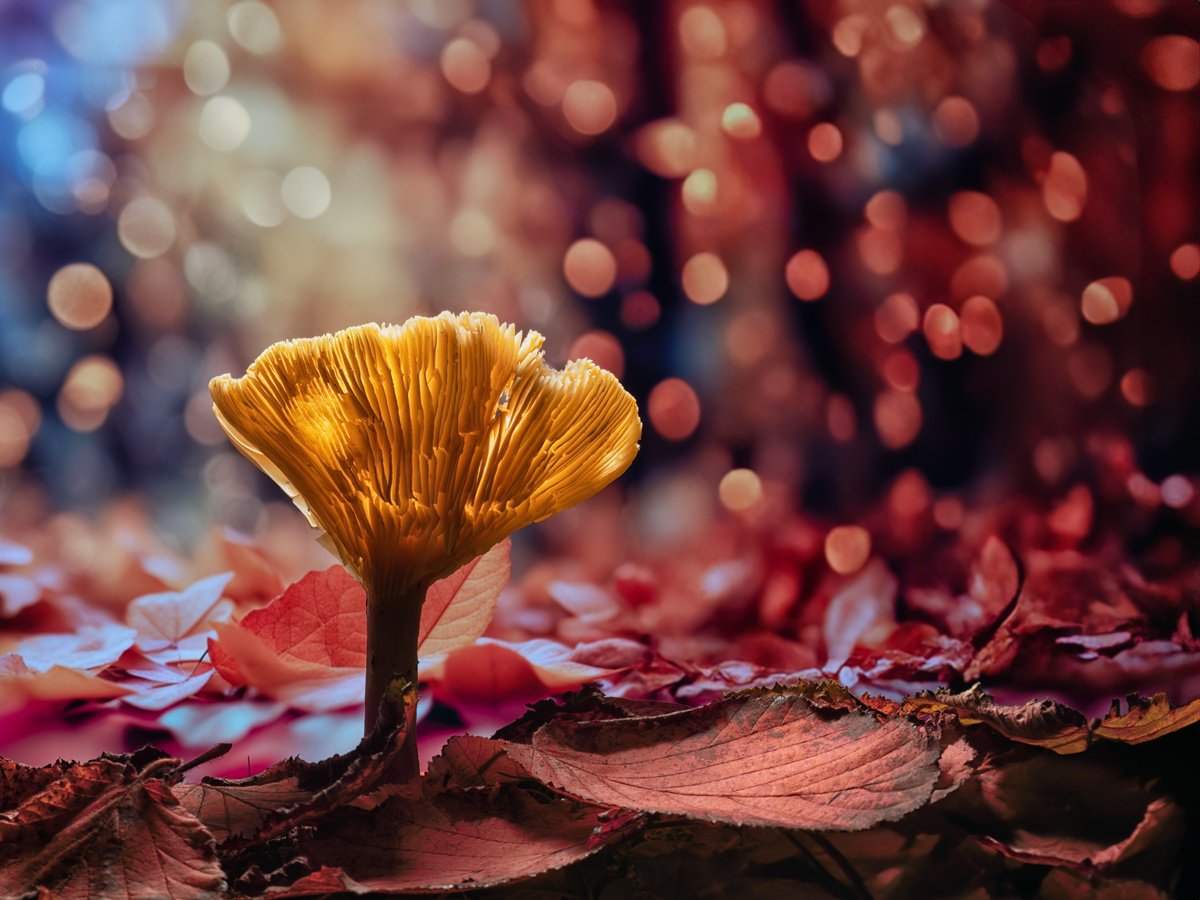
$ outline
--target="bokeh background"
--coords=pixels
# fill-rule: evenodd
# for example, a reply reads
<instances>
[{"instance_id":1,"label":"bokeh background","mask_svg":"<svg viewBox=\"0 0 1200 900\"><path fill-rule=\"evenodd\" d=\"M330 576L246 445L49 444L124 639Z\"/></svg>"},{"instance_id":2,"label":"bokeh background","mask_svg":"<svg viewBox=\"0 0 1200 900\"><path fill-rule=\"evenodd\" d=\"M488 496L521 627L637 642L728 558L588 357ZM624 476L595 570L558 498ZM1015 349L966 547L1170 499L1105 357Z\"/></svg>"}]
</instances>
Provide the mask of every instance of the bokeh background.
<instances>
[{"instance_id":1,"label":"bokeh background","mask_svg":"<svg viewBox=\"0 0 1200 900\"><path fill-rule=\"evenodd\" d=\"M445 310L483 310L546 335L551 363L586 355L618 374L639 400L646 426L641 457L612 492L521 541L525 558L556 541L585 556L605 534L628 545L683 547L722 516L764 519L791 509L836 524L877 509L929 511L938 527L952 531L977 497L1062 494L1101 456L1122 458L1120 490L1147 509L1173 510L1196 525L1200 313L1196 159L1200 157L1200 6L1190 0L786 0L455 0L187 3L168 0L3 0L0 20L0 529L23 536L45 524L62 538L132 502L168 549L187 554L214 524L260 538L303 532L297 513L228 445L210 411L208 378L242 370L270 341Z\"/></svg>"}]
</instances>

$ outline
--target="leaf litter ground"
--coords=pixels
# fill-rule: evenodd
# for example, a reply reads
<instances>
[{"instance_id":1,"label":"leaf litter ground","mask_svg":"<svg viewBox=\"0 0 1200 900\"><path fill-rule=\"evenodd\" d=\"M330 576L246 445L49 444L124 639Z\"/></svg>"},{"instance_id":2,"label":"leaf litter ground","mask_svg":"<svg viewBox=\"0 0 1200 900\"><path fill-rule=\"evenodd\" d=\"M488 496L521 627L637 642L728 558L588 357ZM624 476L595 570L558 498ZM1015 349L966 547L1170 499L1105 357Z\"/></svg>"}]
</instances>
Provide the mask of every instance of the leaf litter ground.
<instances>
[{"instance_id":1,"label":"leaf litter ground","mask_svg":"<svg viewBox=\"0 0 1200 900\"><path fill-rule=\"evenodd\" d=\"M98 524L90 537L107 551L105 569L80 571L45 537L20 535L0 546L0 735L10 756L0 767L0 896L211 897L472 891L499 896L1022 896L1198 896L1200 886L1185 849L1197 845L1195 760L1200 740L1200 593L1191 529L1146 522L1137 555L1125 550L1130 514L1098 491L1083 504L1076 489L1051 509L1017 501L971 511L952 535L884 509L869 524L877 554L856 573L835 574L821 556L821 525L803 519L717 532L685 554L620 562L600 577L567 558L539 562L510 584L509 546L501 546L434 588L422 624L422 696L417 713L425 773L416 784L390 784L386 773L396 734L380 729L346 753L361 717L364 630L362 588L337 566L285 579L274 556L232 535L215 533L189 561L156 550L136 516ZM97 748L90 763L49 762L65 748Z\"/></svg>"}]
</instances>

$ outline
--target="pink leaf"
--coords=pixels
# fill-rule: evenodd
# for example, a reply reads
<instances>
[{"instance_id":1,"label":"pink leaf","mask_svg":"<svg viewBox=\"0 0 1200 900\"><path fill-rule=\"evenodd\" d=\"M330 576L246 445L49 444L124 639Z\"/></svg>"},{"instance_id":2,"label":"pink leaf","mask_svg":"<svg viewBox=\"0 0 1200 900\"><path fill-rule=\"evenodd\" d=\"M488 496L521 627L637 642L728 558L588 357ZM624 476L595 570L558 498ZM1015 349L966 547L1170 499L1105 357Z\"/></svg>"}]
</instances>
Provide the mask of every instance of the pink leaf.
<instances>
[{"instance_id":1,"label":"pink leaf","mask_svg":"<svg viewBox=\"0 0 1200 900\"><path fill-rule=\"evenodd\" d=\"M834 673L844 665L861 639L873 629L894 623L893 610L898 581L881 560L874 559L832 598L826 613L824 635L828 655L824 668L826 672Z\"/></svg>"},{"instance_id":2,"label":"pink leaf","mask_svg":"<svg viewBox=\"0 0 1200 900\"><path fill-rule=\"evenodd\" d=\"M818 710L795 692L754 690L696 709L641 718L575 723L553 722L535 733L531 745L508 745L507 754L536 777L573 796L641 811L693 816L713 821L794 828L856 830L899 818L927 803L939 775L938 750L918 727L898 717L880 724L871 714Z\"/></svg>"},{"instance_id":3,"label":"pink leaf","mask_svg":"<svg viewBox=\"0 0 1200 900\"><path fill-rule=\"evenodd\" d=\"M57 665L77 669L99 669L117 661L124 651L133 645L136 634L134 629L106 622L100 625L83 627L77 633L43 634L27 638L19 643L14 650L31 670L43 672Z\"/></svg>"},{"instance_id":4,"label":"pink leaf","mask_svg":"<svg viewBox=\"0 0 1200 900\"><path fill-rule=\"evenodd\" d=\"M482 634L491 620L501 591L509 579L511 570L509 555L511 542L507 538L483 555L468 563L450 576L435 583L429 588L422 611L419 639L419 655L423 658L445 653L471 643Z\"/></svg>"},{"instance_id":5,"label":"pink leaf","mask_svg":"<svg viewBox=\"0 0 1200 900\"><path fill-rule=\"evenodd\" d=\"M210 621L227 619L233 608L232 602L222 599L223 590L232 577L232 573L224 573L199 580L181 592L168 592L145 595L132 601L126 615L127 624L137 630L135 645L144 652L152 652L175 646L182 640L197 633Z\"/></svg>"}]
</instances>

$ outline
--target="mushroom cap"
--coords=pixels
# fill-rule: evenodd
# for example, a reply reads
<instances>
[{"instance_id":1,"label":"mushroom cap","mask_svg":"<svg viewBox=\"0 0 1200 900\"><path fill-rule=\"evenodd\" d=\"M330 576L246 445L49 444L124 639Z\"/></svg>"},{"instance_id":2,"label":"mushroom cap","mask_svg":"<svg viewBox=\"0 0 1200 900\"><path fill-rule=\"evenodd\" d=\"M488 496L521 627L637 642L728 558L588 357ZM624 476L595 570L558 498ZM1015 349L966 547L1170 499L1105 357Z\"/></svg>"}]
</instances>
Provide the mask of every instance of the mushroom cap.
<instances>
[{"instance_id":1,"label":"mushroom cap","mask_svg":"<svg viewBox=\"0 0 1200 900\"><path fill-rule=\"evenodd\" d=\"M572 360L560 372L544 364L541 335L530 330L525 336L486 313L443 313L433 318L415 317L400 326L367 324L320 337L280 342L267 348L240 379L221 374L209 383L217 418L236 448L283 488L313 526L325 533L320 540L372 591L402 590L443 577L522 527L589 498L617 478L635 457L642 428L635 401L613 375L588 360Z\"/></svg>"}]
</instances>

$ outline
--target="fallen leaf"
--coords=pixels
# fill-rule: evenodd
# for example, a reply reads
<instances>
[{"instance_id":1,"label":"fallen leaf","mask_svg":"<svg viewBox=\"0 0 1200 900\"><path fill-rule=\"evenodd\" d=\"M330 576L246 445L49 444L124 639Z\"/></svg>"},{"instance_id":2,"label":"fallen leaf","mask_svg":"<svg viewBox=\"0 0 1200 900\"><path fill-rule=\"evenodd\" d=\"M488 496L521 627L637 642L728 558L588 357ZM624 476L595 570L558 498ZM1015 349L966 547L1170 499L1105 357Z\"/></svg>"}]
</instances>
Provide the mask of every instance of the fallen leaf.
<instances>
[{"instance_id":1,"label":"fallen leaf","mask_svg":"<svg viewBox=\"0 0 1200 900\"><path fill-rule=\"evenodd\" d=\"M480 638L474 644L456 649L444 658L425 665L421 671L422 678L434 683L435 693L453 702L493 707L504 702L522 702L575 687L611 674L613 670L575 662L572 648L548 639L535 639L519 643L512 643L490 638Z\"/></svg>"},{"instance_id":2,"label":"fallen leaf","mask_svg":"<svg viewBox=\"0 0 1200 900\"><path fill-rule=\"evenodd\" d=\"M686 815L712 821L796 828L854 830L897 819L928 802L938 776L938 750L917 727L899 717L880 724L872 715L817 709L797 692L783 690L753 690L695 709L643 718L593 722L551 723L534 733L531 745L510 744L507 754L541 780L573 796L641 811Z\"/></svg>"},{"instance_id":3,"label":"fallen leaf","mask_svg":"<svg viewBox=\"0 0 1200 900\"><path fill-rule=\"evenodd\" d=\"M204 824L218 842L256 831L268 815L282 808L306 801L312 796L312 791L300 787L298 777L292 772L287 760L251 778L234 780L207 778L200 782L180 783L172 789L182 806Z\"/></svg>"},{"instance_id":4,"label":"fallen leaf","mask_svg":"<svg viewBox=\"0 0 1200 900\"><path fill-rule=\"evenodd\" d=\"M145 595L132 601L126 615L127 624L137 630L134 645L147 656L158 661L194 661L202 658L207 648L207 639L214 632L204 627L211 622L227 620L234 609L231 601L222 599L223 592L232 577L232 573L222 573L198 581L179 592L165 592Z\"/></svg>"},{"instance_id":5,"label":"fallen leaf","mask_svg":"<svg viewBox=\"0 0 1200 900\"><path fill-rule=\"evenodd\" d=\"M1095 724L1094 731L1095 736L1130 744L1138 744L1159 738L1200 721L1200 698L1180 707L1173 707L1164 693L1158 693L1151 698L1129 697L1129 710L1122 715L1119 711L1119 705L1115 703L1107 716Z\"/></svg>"},{"instance_id":6,"label":"fallen leaf","mask_svg":"<svg viewBox=\"0 0 1200 900\"><path fill-rule=\"evenodd\" d=\"M116 662L123 653L132 646L137 633L134 629L108 622L99 625L85 626L75 633L41 634L26 638L16 645L14 651L31 671L44 672L56 666L78 669L99 669Z\"/></svg>"},{"instance_id":7,"label":"fallen leaf","mask_svg":"<svg viewBox=\"0 0 1200 900\"><path fill-rule=\"evenodd\" d=\"M1021 706L1004 706L997 703L977 685L966 691L958 693L940 692L935 695L922 695L905 701L901 708L904 713L936 713L946 710L953 712L962 725L985 724L1012 740L1053 750L1061 754L1079 753L1087 748L1089 741L1087 721L1080 713L1053 700L1031 700Z\"/></svg>"},{"instance_id":8,"label":"fallen leaf","mask_svg":"<svg viewBox=\"0 0 1200 900\"><path fill-rule=\"evenodd\" d=\"M545 799L514 785L500 785L488 790L437 792L416 797L395 796L371 811L344 807L325 820L311 836L302 836L299 846L309 860L323 868L278 893L271 891L268 896L288 896L345 891L357 894L473 890L520 881L583 859L621 836L638 820L634 815L561 798Z\"/></svg>"},{"instance_id":9,"label":"fallen leaf","mask_svg":"<svg viewBox=\"0 0 1200 900\"><path fill-rule=\"evenodd\" d=\"M482 634L493 617L498 599L510 576L510 539L506 539L449 576L436 582L428 589L421 617L418 653L421 658L436 656L470 644Z\"/></svg>"},{"instance_id":10,"label":"fallen leaf","mask_svg":"<svg viewBox=\"0 0 1200 900\"><path fill-rule=\"evenodd\" d=\"M845 664L858 642L871 631L894 623L894 605L898 581L881 559L875 559L834 595L826 612L824 634L827 656L823 669L833 674Z\"/></svg>"},{"instance_id":11,"label":"fallen leaf","mask_svg":"<svg viewBox=\"0 0 1200 900\"><path fill-rule=\"evenodd\" d=\"M122 701L126 704L143 710L156 711L163 710L193 696L205 687L215 673L209 668L199 674L171 682L136 680L132 679L122 682L123 686L128 688L133 692L123 696Z\"/></svg>"},{"instance_id":12,"label":"fallen leaf","mask_svg":"<svg viewBox=\"0 0 1200 900\"><path fill-rule=\"evenodd\" d=\"M166 783L179 767L179 760L157 758L139 769L131 757L105 757L92 762L52 768L53 779L0 815L0 895L17 897L43 890L59 897L104 898L216 898L224 891L225 878L217 859L212 835L175 799Z\"/></svg>"},{"instance_id":13,"label":"fallen leaf","mask_svg":"<svg viewBox=\"0 0 1200 900\"><path fill-rule=\"evenodd\" d=\"M0 710L15 708L29 701L107 700L130 694L130 689L115 682L100 678L89 673L61 666L52 666L44 671L36 672L28 668L20 656L11 653L0 656Z\"/></svg>"}]
</instances>

